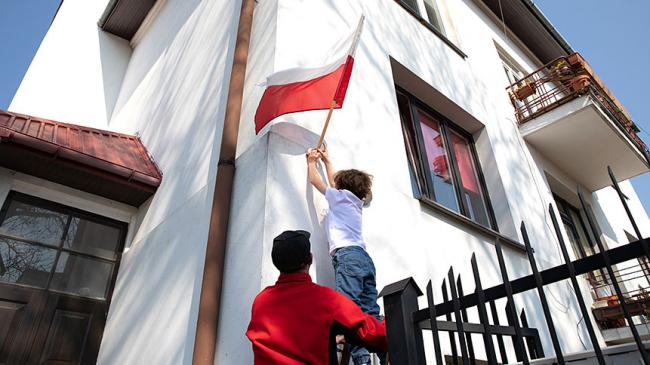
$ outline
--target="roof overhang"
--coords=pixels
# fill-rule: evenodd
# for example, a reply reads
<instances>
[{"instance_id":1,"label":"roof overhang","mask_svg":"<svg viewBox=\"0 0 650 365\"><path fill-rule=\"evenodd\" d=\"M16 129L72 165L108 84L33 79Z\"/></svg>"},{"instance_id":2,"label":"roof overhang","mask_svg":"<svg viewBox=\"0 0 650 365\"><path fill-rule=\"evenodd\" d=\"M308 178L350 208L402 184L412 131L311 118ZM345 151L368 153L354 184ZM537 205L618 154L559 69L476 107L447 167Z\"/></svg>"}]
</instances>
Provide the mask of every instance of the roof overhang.
<instances>
[{"instance_id":1,"label":"roof overhang","mask_svg":"<svg viewBox=\"0 0 650 365\"><path fill-rule=\"evenodd\" d=\"M0 110L0 167L31 175L137 207L154 194L161 182L162 176L137 137L52 121L6 112Z\"/></svg>"},{"instance_id":2,"label":"roof overhang","mask_svg":"<svg viewBox=\"0 0 650 365\"><path fill-rule=\"evenodd\" d=\"M506 25L543 64L547 63L557 58L574 52L570 46L535 5L531 0L474 0L482 3L487 6L500 21L502 19L501 14Z\"/></svg>"},{"instance_id":3,"label":"roof overhang","mask_svg":"<svg viewBox=\"0 0 650 365\"><path fill-rule=\"evenodd\" d=\"M606 167L611 166L618 179L625 180L649 171L649 163L644 154L639 148L598 105L588 94L571 101L520 125L520 131L524 139L546 158L558 167L567 175L590 191L596 191L612 184Z\"/></svg>"},{"instance_id":4,"label":"roof overhang","mask_svg":"<svg viewBox=\"0 0 650 365\"><path fill-rule=\"evenodd\" d=\"M103 30L110 33L130 41L142 24L146 17L153 7L157 0L110 0L98 23L99 27Z\"/></svg>"}]
</instances>

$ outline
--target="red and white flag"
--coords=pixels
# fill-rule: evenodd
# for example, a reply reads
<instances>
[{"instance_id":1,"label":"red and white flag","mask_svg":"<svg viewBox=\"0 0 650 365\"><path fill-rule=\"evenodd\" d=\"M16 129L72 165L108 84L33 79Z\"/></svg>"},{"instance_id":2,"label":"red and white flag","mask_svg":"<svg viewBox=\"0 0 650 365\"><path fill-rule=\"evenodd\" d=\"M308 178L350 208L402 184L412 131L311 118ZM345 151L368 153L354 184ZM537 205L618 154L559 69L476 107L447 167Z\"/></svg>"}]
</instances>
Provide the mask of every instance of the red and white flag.
<instances>
[{"instance_id":1,"label":"red and white flag","mask_svg":"<svg viewBox=\"0 0 650 365\"><path fill-rule=\"evenodd\" d=\"M355 51L358 44L365 17L362 16L356 30L346 41L341 43L331 51L329 59L335 59L335 61L319 68L296 68L280 71L268 76L265 84L266 88L258 106L255 116L255 129L257 134L272 120L284 114L304 111L329 109L333 102L335 110L341 108L346 94L352 71Z\"/></svg>"}]
</instances>

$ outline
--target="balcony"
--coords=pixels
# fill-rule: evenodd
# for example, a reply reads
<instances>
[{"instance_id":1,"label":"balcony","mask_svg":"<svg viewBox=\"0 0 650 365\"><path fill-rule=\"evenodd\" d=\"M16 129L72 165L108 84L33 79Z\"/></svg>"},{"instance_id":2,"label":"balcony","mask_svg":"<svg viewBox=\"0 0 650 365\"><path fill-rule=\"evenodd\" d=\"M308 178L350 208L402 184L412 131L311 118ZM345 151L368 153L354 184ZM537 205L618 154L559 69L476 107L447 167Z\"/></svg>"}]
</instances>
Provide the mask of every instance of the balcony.
<instances>
[{"instance_id":1,"label":"balcony","mask_svg":"<svg viewBox=\"0 0 650 365\"><path fill-rule=\"evenodd\" d=\"M577 52L568 56L558 58L525 77L515 82L507 88L513 105L521 134L526 141L549 160L590 191L598 190L612 183L606 173L608 164L617 172L617 176L624 180L645 173L650 166L650 155L646 145L637 134L639 130L629 114L593 71L589 65Z\"/></svg>"}]
</instances>

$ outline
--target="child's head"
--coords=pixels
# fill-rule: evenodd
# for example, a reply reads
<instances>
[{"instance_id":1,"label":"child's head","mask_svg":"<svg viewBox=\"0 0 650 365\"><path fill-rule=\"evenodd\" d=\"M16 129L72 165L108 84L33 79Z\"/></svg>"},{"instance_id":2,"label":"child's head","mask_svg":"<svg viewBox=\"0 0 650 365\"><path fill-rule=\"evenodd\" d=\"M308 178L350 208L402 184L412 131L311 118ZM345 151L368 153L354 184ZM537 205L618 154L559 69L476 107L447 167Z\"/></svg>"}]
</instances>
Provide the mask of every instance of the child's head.
<instances>
[{"instance_id":1,"label":"child's head","mask_svg":"<svg viewBox=\"0 0 650 365\"><path fill-rule=\"evenodd\" d=\"M334 181L336 189L344 189L351 192L360 199L367 203L371 200L372 194L371 190L372 182L372 176L362 171L354 169L339 170L334 176Z\"/></svg>"}]
</instances>

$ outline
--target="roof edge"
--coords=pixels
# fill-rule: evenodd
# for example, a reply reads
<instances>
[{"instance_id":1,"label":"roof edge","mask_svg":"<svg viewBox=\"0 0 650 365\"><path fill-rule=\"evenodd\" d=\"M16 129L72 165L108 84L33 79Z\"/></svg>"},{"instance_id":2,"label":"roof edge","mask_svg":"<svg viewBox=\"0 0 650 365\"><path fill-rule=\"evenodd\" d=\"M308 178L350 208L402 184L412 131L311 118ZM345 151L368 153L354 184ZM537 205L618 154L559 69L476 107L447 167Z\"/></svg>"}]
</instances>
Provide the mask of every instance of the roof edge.
<instances>
[{"instance_id":1,"label":"roof edge","mask_svg":"<svg viewBox=\"0 0 650 365\"><path fill-rule=\"evenodd\" d=\"M119 0L110 0L97 23L99 27L103 29L107 21L110 17L114 11L116 7Z\"/></svg>"},{"instance_id":2,"label":"roof edge","mask_svg":"<svg viewBox=\"0 0 650 365\"><path fill-rule=\"evenodd\" d=\"M568 54L574 53L575 51L562 35L558 31L555 27L541 10L535 4L532 0L521 0L523 3L544 27L549 33Z\"/></svg>"}]
</instances>

